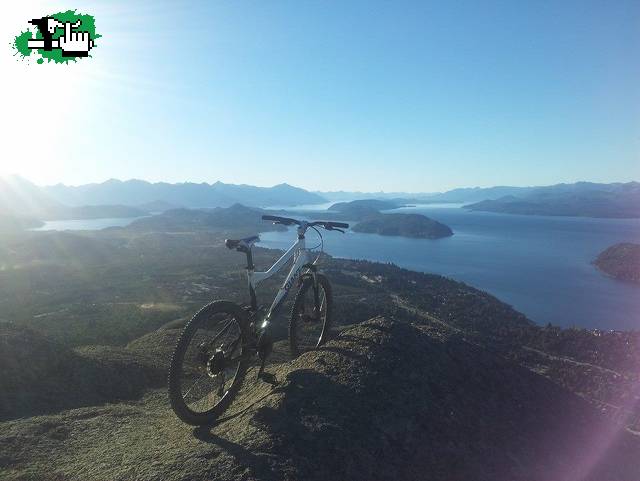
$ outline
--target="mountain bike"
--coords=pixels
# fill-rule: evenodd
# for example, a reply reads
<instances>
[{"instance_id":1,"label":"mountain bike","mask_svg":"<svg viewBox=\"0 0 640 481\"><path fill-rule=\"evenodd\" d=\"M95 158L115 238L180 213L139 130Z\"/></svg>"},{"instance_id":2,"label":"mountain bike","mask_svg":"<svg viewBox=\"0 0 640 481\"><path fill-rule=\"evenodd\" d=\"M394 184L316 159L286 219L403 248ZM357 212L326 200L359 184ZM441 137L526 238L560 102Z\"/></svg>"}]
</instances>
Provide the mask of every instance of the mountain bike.
<instances>
[{"instance_id":1,"label":"mountain bike","mask_svg":"<svg viewBox=\"0 0 640 481\"><path fill-rule=\"evenodd\" d=\"M302 221L285 217L265 215L261 219L285 226L297 226L297 241L265 272L256 271L253 261L252 246L261 239L255 236L235 240L225 239L225 247L245 254L250 303L245 306L226 300L216 300L203 307L186 325L179 338L171 360L168 379L169 400L174 411L182 421L192 425L210 425L231 403L243 383L250 364L256 359L261 363L256 377L268 382L273 381L264 370L265 362L272 350L273 341L268 332L272 321L293 288L297 286L289 323L289 348L293 358L326 342L331 324L332 294L330 282L317 268L319 255L312 261L314 250L306 247L306 232L312 228L320 237L320 246L324 245L319 228L342 232L350 227L346 223L326 221ZM257 305L256 286L280 271L292 259L292 266L266 314Z\"/></svg>"}]
</instances>

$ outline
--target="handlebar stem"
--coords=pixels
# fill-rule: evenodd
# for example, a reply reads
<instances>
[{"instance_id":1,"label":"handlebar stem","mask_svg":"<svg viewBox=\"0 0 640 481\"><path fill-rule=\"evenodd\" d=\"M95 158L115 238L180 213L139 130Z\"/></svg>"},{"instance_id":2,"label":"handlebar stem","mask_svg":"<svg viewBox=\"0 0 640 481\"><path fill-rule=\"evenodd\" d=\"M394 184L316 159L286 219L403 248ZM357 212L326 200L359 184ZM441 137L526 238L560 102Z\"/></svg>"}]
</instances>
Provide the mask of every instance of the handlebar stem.
<instances>
[{"instance_id":1,"label":"handlebar stem","mask_svg":"<svg viewBox=\"0 0 640 481\"><path fill-rule=\"evenodd\" d=\"M297 230L298 239L303 239L305 236L306 231L309 227L309 223L305 221L300 221L302 222L298 225Z\"/></svg>"}]
</instances>

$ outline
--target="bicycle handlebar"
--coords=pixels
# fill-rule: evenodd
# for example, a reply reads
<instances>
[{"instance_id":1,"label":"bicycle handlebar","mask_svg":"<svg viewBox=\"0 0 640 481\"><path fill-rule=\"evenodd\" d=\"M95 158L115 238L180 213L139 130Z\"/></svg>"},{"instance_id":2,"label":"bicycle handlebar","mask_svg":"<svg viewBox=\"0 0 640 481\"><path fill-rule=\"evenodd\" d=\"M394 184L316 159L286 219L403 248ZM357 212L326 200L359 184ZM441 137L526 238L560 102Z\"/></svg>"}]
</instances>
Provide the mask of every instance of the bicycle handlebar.
<instances>
[{"instance_id":1,"label":"bicycle handlebar","mask_svg":"<svg viewBox=\"0 0 640 481\"><path fill-rule=\"evenodd\" d=\"M315 225L320 225L326 228L327 230L331 230L339 228L340 229L348 229L350 224L346 223L329 221L317 221L310 224Z\"/></svg>"},{"instance_id":2,"label":"bicycle handlebar","mask_svg":"<svg viewBox=\"0 0 640 481\"><path fill-rule=\"evenodd\" d=\"M327 230L349 229L349 224L341 222L325 221L319 221L305 222L290 218L277 216L267 215L263 215L262 219L274 222L275 224L290 225L296 225L301 226L306 224L307 227L319 226L323 227Z\"/></svg>"},{"instance_id":3,"label":"bicycle handlebar","mask_svg":"<svg viewBox=\"0 0 640 481\"><path fill-rule=\"evenodd\" d=\"M301 222L295 219L277 216L267 215L263 215L261 219L266 220L272 221L277 224L290 225L301 225Z\"/></svg>"}]
</instances>

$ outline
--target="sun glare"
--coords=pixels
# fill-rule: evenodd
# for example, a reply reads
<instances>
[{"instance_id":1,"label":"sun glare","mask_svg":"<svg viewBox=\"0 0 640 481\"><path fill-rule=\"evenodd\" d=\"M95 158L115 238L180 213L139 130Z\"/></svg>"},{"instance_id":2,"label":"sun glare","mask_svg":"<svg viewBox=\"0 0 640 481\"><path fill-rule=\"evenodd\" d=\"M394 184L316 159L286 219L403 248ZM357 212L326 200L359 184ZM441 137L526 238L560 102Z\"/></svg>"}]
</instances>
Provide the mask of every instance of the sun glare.
<instances>
[{"instance_id":1,"label":"sun glare","mask_svg":"<svg viewBox=\"0 0 640 481\"><path fill-rule=\"evenodd\" d=\"M92 172L91 157L93 151L91 123L98 116L106 116L111 119L119 119L126 115L127 102L122 101L123 92L135 97L149 91L168 90L154 79L133 74L128 58L113 52L130 51L131 35L137 35L133 44L142 51L147 48L148 38L142 39L139 29L128 32L108 33L104 44L99 44L100 54L87 61L81 60L75 63L37 65L35 55L22 58L13 45L14 37L34 26L28 24L29 19L70 8L66 3L37 1L28 3L18 2L9 4L0 26L2 37L8 40L0 48L4 50L0 56L0 68L3 74L0 80L0 100L3 112L3 123L0 133L4 152L0 161L0 175L18 174L39 184L54 183L64 179L71 182L79 177L78 171L83 170L83 179ZM127 6L96 3L86 10L96 15L98 29L102 34L117 19L133 17ZM81 145L84 153L79 153Z\"/></svg>"},{"instance_id":2,"label":"sun glare","mask_svg":"<svg viewBox=\"0 0 640 481\"><path fill-rule=\"evenodd\" d=\"M0 164L0 175L15 173L34 179L46 179L55 169L52 161L59 150L59 140L67 125L68 116L79 93L79 85L66 65L49 65L41 69L29 64L32 60L27 57L21 61L12 45L2 45L11 51L0 55L0 63L3 74L2 87L0 91L0 101L3 107L3 116L5 125L2 126L3 144L3 160ZM28 19L42 15L43 7L47 11L55 7L38 2L26 4L19 2L7 4L8 12L3 21L2 31L6 33L2 38L12 39L21 32L27 30Z\"/></svg>"}]
</instances>

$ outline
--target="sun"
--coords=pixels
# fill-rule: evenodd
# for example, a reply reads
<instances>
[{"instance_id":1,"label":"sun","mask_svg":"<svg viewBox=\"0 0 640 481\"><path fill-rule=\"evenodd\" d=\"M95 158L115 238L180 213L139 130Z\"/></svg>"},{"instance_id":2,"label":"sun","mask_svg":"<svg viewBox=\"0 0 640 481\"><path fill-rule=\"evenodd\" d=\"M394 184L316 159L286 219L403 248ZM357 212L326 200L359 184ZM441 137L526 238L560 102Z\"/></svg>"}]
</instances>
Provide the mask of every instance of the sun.
<instances>
[{"instance_id":1,"label":"sun","mask_svg":"<svg viewBox=\"0 0 640 481\"><path fill-rule=\"evenodd\" d=\"M58 10L67 10L69 6L53 2L9 2L7 11L0 23L3 33L0 37L12 40L1 45L0 60L0 103L2 110L0 125L0 136L2 148L0 156L0 175L17 174L37 182L54 182L60 180L60 173L68 169L69 156L74 152L74 141L80 133L79 125L85 121L80 112L86 112L92 105L92 82L99 81L100 76L95 74L98 66L91 62L81 62L71 65L49 63L45 65L37 64L35 56L21 57L12 45L13 39L22 32L35 28L28 23L31 18L38 18Z\"/></svg>"}]
</instances>

